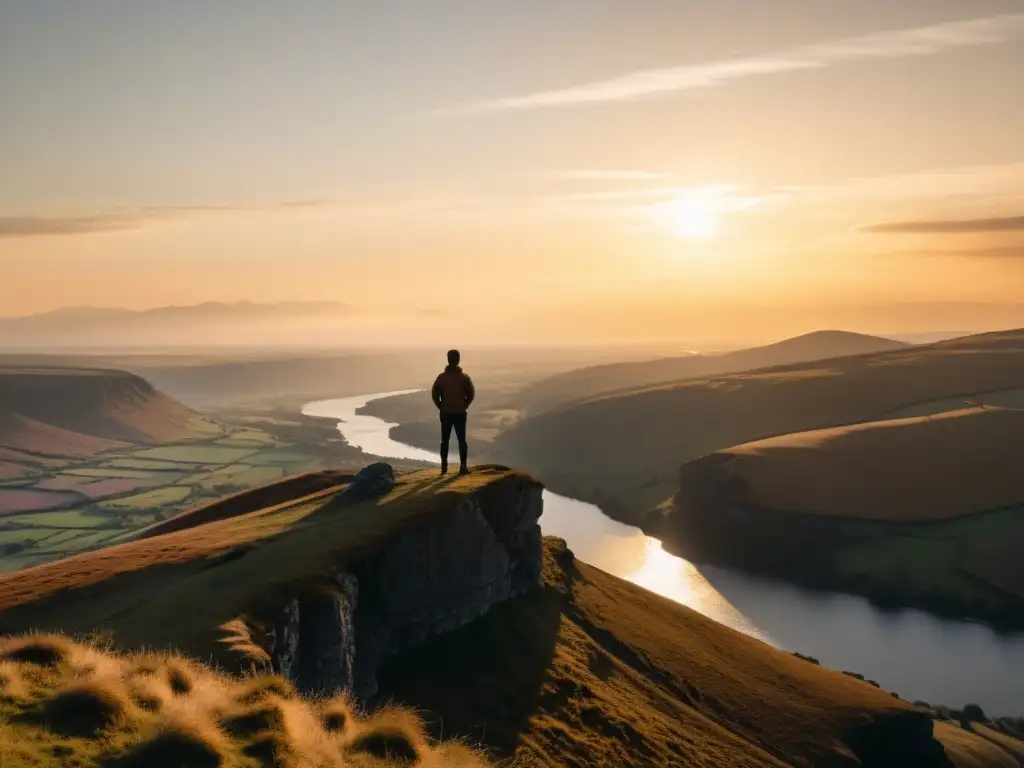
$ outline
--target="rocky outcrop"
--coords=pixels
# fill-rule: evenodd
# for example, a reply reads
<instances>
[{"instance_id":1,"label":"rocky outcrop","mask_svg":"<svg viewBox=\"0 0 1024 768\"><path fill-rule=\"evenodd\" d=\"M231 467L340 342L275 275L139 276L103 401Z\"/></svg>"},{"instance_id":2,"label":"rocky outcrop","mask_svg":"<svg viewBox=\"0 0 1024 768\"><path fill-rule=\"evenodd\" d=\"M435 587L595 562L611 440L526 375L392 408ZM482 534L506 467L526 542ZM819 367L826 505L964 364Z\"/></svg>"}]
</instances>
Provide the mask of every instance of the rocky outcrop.
<instances>
[{"instance_id":1,"label":"rocky outcrop","mask_svg":"<svg viewBox=\"0 0 1024 768\"><path fill-rule=\"evenodd\" d=\"M539 586L542 566L541 532L538 522L542 512L542 486L522 476L509 476L462 495L451 509L428 516L381 547L331 574L328 585L290 600L278 613L270 633L269 652L274 668L304 691L320 693L347 691L365 703L377 693L376 671L386 659L433 636L452 631L487 613L493 606ZM365 498L362 493L353 493L355 499Z\"/></svg>"}]
</instances>

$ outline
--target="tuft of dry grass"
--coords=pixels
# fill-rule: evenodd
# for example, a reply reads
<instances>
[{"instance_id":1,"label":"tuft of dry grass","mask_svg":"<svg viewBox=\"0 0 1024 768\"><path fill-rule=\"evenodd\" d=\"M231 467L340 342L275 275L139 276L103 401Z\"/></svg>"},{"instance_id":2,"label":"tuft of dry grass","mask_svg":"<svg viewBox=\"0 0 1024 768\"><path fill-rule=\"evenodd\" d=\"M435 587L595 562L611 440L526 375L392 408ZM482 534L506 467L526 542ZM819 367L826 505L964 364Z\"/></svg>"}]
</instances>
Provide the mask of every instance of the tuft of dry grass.
<instances>
[{"instance_id":1,"label":"tuft of dry grass","mask_svg":"<svg viewBox=\"0 0 1024 768\"><path fill-rule=\"evenodd\" d=\"M107 762L108 768L180 768L185 765L191 768L219 768L229 760L228 747L222 735L209 725L181 719L164 722L152 735L134 745L124 753Z\"/></svg>"},{"instance_id":2,"label":"tuft of dry grass","mask_svg":"<svg viewBox=\"0 0 1024 768\"><path fill-rule=\"evenodd\" d=\"M285 717L279 702L269 696L248 707L235 712L222 719L222 725L228 734L237 738L250 738L268 731L284 731Z\"/></svg>"},{"instance_id":3,"label":"tuft of dry grass","mask_svg":"<svg viewBox=\"0 0 1024 768\"><path fill-rule=\"evenodd\" d=\"M30 664L42 667L55 667L68 659L73 646L70 640L61 636L49 634L41 634L27 636L9 641L0 646L0 660Z\"/></svg>"},{"instance_id":4,"label":"tuft of dry grass","mask_svg":"<svg viewBox=\"0 0 1024 768\"><path fill-rule=\"evenodd\" d=\"M183 696L192 692L194 684L190 671L179 660L173 660L165 665L163 669L164 676L172 693L177 696Z\"/></svg>"},{"instance_id":5,"label":"tuft of dry grass","mask_svg":"<svg viewBox=\"0 0 1024 768\"><path fill-rule=\"evenodd\" d=\"M16 663L9 661L0 662L0 697L8 699L23 699L27 694L27 689L24 682L19 668Z\"/></svg>"},{"instance_id":6,"label":"tuft of dry grass","mask_svg":"<svg viewBox=\"0 0 1024 768\"><path fill-rule=\"evenodd\" d=\"M39 713L44 726L55 733L72 737L88 738L97 736L101 731L108 729L127 719L130 713L130 703L118 681L96 679L76 683L55 692L41 703Z\"/></svg>"},{"instance_id":7,"label":"tuft of dry grass","mask_svg":"<svg viewBox=\"0 0 1024 768\"><path fill-rule=\"evenodd\" d=\"M269 765L284 768L390 768L402 765L478 767L487 763L468 759L473 753L459 744L431 744L419 719L409 711L392 708L367 718L359 716L346 696L320 702L301 699L288 681L276 675L237 677L220 672L183 657L167 654L124 656L59 636L28 636L0 640L0 764L5 768L62 768L66 766L119 768L258 768Z\"/></svg>"},{"instance_id":8,"label":"tuft of dry grass","mask_svg":"<svg viewBox=\"0 0 1024 768\"><path fill-rule=\"evenodd\" d=\"M354 724L345 740L345 751L350 754L370 756L379 760L387 760L404 765L416 764L420 759L428 754L427 738L421 722L414 714L407 710L396 708L389 708L378 713L362 723Z\"/></svg>"},{"instance_id":9,"label":"tuft of dry grass","mask_svg":"<svg viewBox=\"0 0 1024 768\"><path fill-rule=\"evenodd\" d=\"M325 730L331 733L343 734L354 719L354 707L347 696L340 696L322 703L320 709L321 720Z\"/></svg>"}]
</instances>

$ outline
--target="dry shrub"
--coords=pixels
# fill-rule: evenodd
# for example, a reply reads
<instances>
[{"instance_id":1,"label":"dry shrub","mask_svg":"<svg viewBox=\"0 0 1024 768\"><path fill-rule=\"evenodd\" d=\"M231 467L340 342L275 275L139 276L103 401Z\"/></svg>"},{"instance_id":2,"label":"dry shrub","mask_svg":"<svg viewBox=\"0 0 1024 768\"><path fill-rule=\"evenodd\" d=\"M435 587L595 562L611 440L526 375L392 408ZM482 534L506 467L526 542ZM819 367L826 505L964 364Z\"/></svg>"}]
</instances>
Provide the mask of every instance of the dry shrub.
<instances>
[{"instance_id":1,"label":"dry shrub","mask_svg":"<svg viewBox=\"0 0 1024 768\"><path fill-rule=\"evenodd\" d=\"M74 646L70 639L57 635L30 635L5 642L0 648L0 661L10 661L51 668L57 667L68 659Z\"/></svg>"},{"instance_id":2,"label":"dry shrub","mask_svg":"<svg viewBox=\"0 0 1024 768\"><path fill-rule=\"evenodd\" d=\"M221 625L220 629L228 633L219 641L232 651L249 660L259 668L268 669L271 664L271 657L263 647L254 639L252 630L244 619L238 618Z\"/></svg>"},{"instance_id":3,"label":"dry shrub","mask_svg":"<svg viewBox=\"0 0 1024 768\"><path fill-rule=\"evenodd\" d=\"M212 727L183 719L176 719L164 723L155 734L133 746L129 751L108 761L105 765L110 768L206 768L219 768L228 760L227 749L222 736Z\"/></svg>"},{"instance_id":4,"label":"dry shrub","mask_svg":"<svg viewBox=\"0 0 1024 768\"><path fill-rule=\"evenodd\" d=\"M49 730L62 735L76 737L94 737L102 731L127 719L130 706L122 688L116 681L91 680L74 684L54 694L42 702L40 709L42 720Z\"/></svg>"},{"instance_id":5,"label":"dry shrub","mask_svg":"<svg viewBox=\"0 0 1024 768\"><path fill-rule=\"evenodd\" d=\"M358 723L350 738L346 738L345 749L348 753L367 755L380 760L388 760L401 764L414 764L430 752L421 721L412 713L404 709L392 708L380 712L365 721Z\"/></svg>"}]
</instances>

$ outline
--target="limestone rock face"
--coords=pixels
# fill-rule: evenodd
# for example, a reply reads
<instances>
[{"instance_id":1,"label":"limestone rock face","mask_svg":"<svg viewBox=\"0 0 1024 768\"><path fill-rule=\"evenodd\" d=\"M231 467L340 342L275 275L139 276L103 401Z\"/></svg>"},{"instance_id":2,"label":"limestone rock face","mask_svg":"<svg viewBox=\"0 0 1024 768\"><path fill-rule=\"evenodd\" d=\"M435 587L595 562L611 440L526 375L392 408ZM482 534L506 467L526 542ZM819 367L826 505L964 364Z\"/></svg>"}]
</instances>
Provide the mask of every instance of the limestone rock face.
<instances>
[{"instance_id":1,"label":"limestone rock face","mask_svg":"<svg viewBox=\"0 0 1024 768\"><path fill-rule=\"evenodd\" d=\"M375 552L334 575L330 589L304 595L286 605L275 622L271 657L276 670L296 683L301 691L312 693L348 692L365 702L377 693L376 669L390 656L418 645L430 637L456 629L483 615L493 606L539 586L542 563L542 538L538 522L543 508L541 485L522 477L508 477L466 494L452 509L425 517L422 523L403 532ZM375 469L376 477L384 478L388 474Z\"/></svg>"}]
</instances>

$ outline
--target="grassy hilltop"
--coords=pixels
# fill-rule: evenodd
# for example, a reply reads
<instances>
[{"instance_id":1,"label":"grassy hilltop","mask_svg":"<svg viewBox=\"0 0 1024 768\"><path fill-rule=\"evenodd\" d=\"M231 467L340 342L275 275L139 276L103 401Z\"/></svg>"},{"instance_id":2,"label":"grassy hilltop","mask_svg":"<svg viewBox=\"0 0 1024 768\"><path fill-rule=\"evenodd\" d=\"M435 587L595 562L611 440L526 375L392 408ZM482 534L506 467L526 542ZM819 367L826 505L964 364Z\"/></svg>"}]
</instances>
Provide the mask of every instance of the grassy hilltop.
<instances>
[{"instance_id":1,"label":"grassy hilltop","mask_svg":"<svg viewBox=\"0 0 1024 768\"><path fill-rule=\"evenodd\" d=\"M323 583L332 572L373 551L411 526L420 525L450 510L461 498L485 488L528 481L506 470L485 468L467 477L438 478L434 470L404 475L390 494L340 511L333 502L352 480L352 475L324 473L283 481L227 500L184 514L185 527L175 518L143 533L136 540L0 576L0 631L10 634L39 630L78 634L104 630L120 648L135 650L150 647L181 650L201 658L213 658L226 667L240 670L252 663L244 646L240 655L224 640L236 632L231 623L242 618L259 618L266 609L277 609L290 596ZM284 501L276 489L280 486L291 489Z\"/></svg>"}]
</instances>

